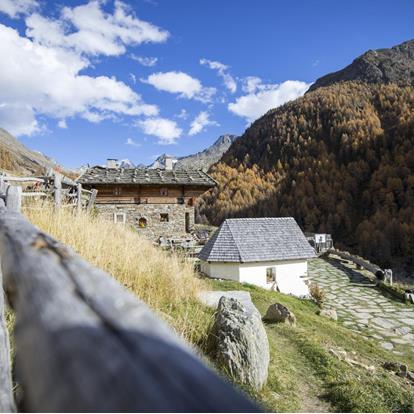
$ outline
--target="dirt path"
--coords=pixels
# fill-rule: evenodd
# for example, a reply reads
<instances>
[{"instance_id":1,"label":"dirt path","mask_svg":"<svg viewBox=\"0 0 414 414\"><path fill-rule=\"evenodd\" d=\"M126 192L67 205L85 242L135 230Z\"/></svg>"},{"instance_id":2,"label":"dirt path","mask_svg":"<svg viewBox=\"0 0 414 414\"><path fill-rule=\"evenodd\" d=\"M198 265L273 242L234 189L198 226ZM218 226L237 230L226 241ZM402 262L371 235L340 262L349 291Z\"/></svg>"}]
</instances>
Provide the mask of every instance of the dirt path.
<instances>
[{"instance_id":1,"label":"dirt path","mask_svg":"<svg viewBox=\"0 0 414 414\"><path fill-rule=\"evenodd\" d=\"M315 376L311 365L304 355L300 351L295 343L285 336L282 329L278 326L267 325L266 328L270 345L273 350L269 369L274 370L277 383L273 387L284 396L279 399L278 392L274 393L274 397L277 401L279 411L312 412L332 412L334 410L330 403L323 399L324 386L322 382Z\"/></svg>"}]
</instances>

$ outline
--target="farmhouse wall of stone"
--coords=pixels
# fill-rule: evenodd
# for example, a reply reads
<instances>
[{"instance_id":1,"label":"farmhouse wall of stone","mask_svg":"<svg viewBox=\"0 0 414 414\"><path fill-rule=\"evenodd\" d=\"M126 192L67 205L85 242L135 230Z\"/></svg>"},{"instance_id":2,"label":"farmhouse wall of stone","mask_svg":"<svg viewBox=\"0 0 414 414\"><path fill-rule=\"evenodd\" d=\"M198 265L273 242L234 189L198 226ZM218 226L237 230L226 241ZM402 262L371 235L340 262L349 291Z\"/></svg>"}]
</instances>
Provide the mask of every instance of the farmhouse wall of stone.
<instances>
[{"instance_id":1,"label":"farmhouse wall of stone","mask_svg":"<svg viewBox=\"0 0 414 414\"><path fill-rule=\"evenodd\" d=\"M188 206L184 204L95 204L100 215L111 221L115 221L132 227L138 232L151 239L156 240L161 236L166 237L173 237L184 236L186 233L186 212L188 215L188 226L191 230L194 226L195 211L194 206ZM144 223L147 226L143 227Z\"/></svg>"}]
</instances>

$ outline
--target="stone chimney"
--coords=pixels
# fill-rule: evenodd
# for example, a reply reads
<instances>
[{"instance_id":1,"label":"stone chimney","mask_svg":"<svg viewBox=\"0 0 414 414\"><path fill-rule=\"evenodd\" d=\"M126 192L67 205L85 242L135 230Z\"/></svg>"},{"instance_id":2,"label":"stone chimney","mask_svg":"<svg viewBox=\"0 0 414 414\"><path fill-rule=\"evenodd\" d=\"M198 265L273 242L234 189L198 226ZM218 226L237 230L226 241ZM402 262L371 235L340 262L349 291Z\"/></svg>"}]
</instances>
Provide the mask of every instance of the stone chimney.
<instances>
[{"instance_id":1,"label":"stone chimney","mask_svg":"<svg viewBox=\"0 0 414 414\"><path fill-rule=\"evenodd\" d=\"M173 168L173 157L167 156L165 158L165 170L172 170Z\"/></svg>"},{"instance_id":2,"label":"stone chimney","mask_svg":"<svg viewBox=\"0 0 414 414\"><path fill-rule=\"evenodd\" d=\"M112 159L108 158L106 164L106 168L111 169L116 169L118 166L118 160L116 159Z\"/></svg>"}]
</instances>

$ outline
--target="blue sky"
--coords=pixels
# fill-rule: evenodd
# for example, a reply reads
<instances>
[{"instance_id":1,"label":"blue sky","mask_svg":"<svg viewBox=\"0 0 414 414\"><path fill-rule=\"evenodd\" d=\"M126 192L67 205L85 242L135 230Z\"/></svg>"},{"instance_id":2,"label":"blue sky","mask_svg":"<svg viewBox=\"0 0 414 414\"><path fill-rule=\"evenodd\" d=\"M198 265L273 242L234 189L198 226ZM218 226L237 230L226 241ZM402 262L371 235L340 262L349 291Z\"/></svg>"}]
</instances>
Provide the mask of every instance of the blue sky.
<instances>
[{"instance_id":1,"label":"blue sky","mask_svg":"<svg viewBox=\"0 0 414 414\"><path fill-rule=\"evenodd\" d=\"M342 68L366 50L392 46L414 37L414 2L410 0L380 1L343 1L209 0L124 0L90 1L0 0L0 125L8 129L27 145L50 156L63 165L72 168L86 163L101 164L109 157L127 158L136 163L149 164L155 156L165 152L179 156L202 150L224 133L241 134L249 123L269 109L302 95L313 81L325 74Z\"/></svg>"}]
</instances>

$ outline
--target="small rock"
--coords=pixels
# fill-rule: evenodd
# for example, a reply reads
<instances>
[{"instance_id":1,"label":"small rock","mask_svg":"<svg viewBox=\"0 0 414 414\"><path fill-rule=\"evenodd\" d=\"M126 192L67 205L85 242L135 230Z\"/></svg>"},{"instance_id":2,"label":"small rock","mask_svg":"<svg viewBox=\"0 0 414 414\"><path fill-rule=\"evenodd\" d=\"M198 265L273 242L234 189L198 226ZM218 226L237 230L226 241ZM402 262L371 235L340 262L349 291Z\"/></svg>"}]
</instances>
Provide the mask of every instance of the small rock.
<instances>
[{"instance_id":1,"label":"small rock","mask_svg":"<svg viewBox=\"0 0 414 414\"><path fill-rule=\"evenodd\" d=\"M261 319L254 314L249 314L243 305L237 300L233 298L222 297L219 302L215 317L214 323L209 334L207 342L208 353L217 364L221 368L237 381L250 386L259 391L267 381L268 367L270 359L267 335L263 325Z\"/></svg>"},{"instance_id":2,"label":"small rock","mask_svg":"<svg viewBox=\"0 0 414 414\"><path fill-rule=\"evenodd\" d=\"M411 331L412 330L408 327L402 327L394 329L395 332L401 335L405 335L410 333Z\"/></svg>"},{"instance_id":3,"label":"small rock","mask_svg":"<svg viewBox=\"0 0 414 414\"><path fill-rule=\"evenodd\" d=\"M414 373L410 371L408 371L407 374L406 378L414 384Z\"/></svg>"},{"instance_id":4,"label":"small rock","mask_svg":"<svg viewBox=\"0 0 414 414\"><path fill-rule=\"evenodd\" d=\"M384 349L388 350L392 350L394 347L392 343L388 342L383 342L380 344Z\"/></svg>"},{"instance_id":5,"label":"small rock","mask_svg":"<svg viewBox=\"0 0 414 414\"><path fill-rule=\"evenodd\" d=\"M294 314L285 306L279 303L276 303L269 306L265 315L263 318L263 321L270 322L286 323L292 326L296 326L296 318Z\"/></svg>"},{"instance_id":6,"label":"small rock","mask_svg":"<svg viewBox=\"0 0 414 414\"><path fill-rule=\"evenodd\" d=\"M336 310L333 308L323 308L317 313L321 316L337 321L337 319L338 319Z\"/></svg>"}]
</instances>

